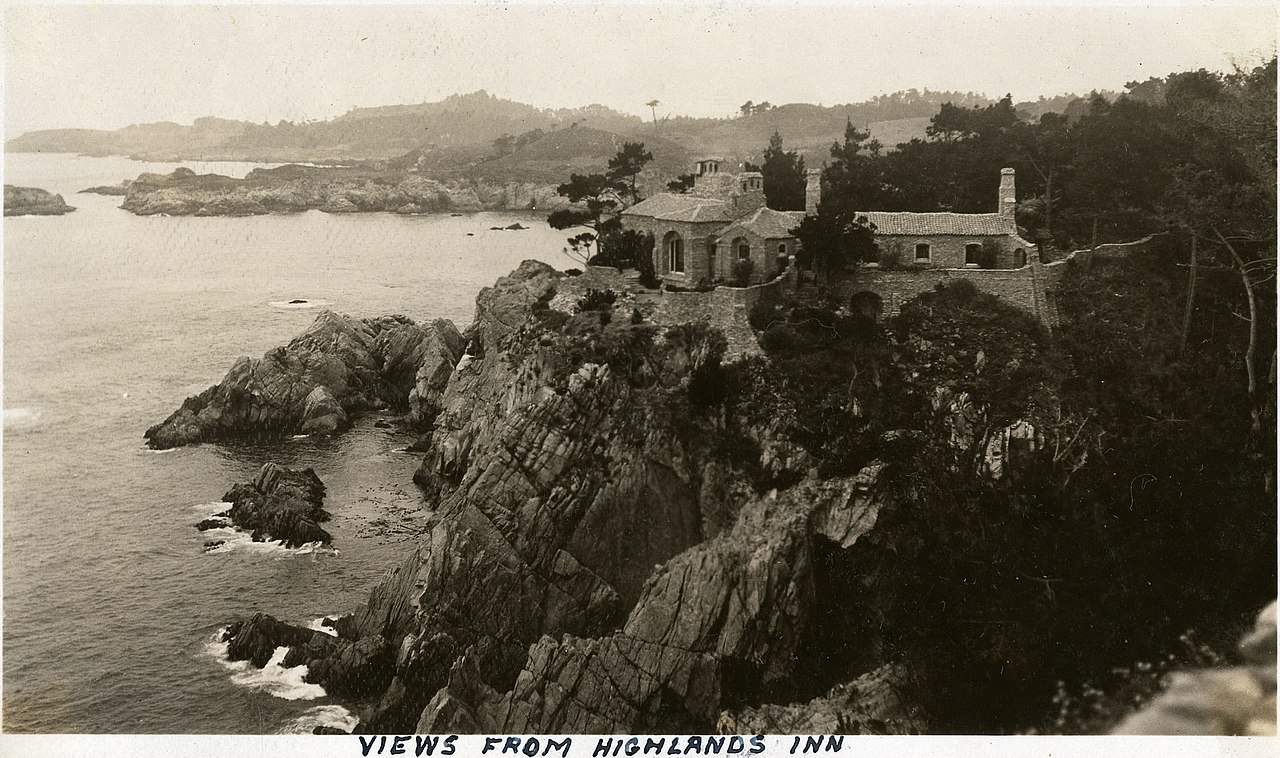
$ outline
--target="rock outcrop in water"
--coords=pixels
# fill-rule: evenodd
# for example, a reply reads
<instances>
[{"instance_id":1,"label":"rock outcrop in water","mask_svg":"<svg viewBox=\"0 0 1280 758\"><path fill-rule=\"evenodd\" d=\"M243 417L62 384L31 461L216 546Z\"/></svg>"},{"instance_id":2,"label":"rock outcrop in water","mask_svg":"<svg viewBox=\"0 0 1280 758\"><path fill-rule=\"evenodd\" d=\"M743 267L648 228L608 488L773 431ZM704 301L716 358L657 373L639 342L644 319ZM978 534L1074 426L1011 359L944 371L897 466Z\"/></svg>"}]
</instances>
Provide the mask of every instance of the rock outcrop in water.
<instances>
[{"instance_id":1,"label":"rock outcrop in water","mask_svg":"<svg viewBox=\"0 0 1280 758\"><path fill-rule=\"evenodd\" d=\"M369 409L388 407L408 412L413 419L431 419L443 384L462 353L462 340L452 323L443 319L420 325L400 316L359 319L324 310L303 334L259 359L239 358L221 382L186 400L178 410L144 434L150 447L162 449L200 442L248 438L272 438L294 434L333 433L348 428L354 415Z\"/></svg>"},{"instance_id":2,"label":"rock outcrop in water","mask_svg":"<svg viewBox=\"0 0 1280 758\"><path fill-rule=\"evenodd\" d=\"M329 544L332 537L319 525L331 517L323 508L325 487L312 468L298 470L282 467L274 463L266 463L252 482L237 484L222 497L224 501L232 504L226 515L234 525L252 533L253 541L280 541L287 547L297 547L311 543Z\"/></svg>"},{"instance_id":3,"label":"rock outcrop in water","mask_svg":"<svg viewBox=\"0 0 1280 758\"><path fill-rule=\"evenodd\" d=\"M51 193L43 189L10 185L4 185L4 216L41 215L63 215L76 209L66 204L61 195Z\"/></svg>"},{"instance_id":4,"label":"rock outcrop in water","mask_svg":"<svg viewBox=\"0 0 1280 758\"><path fill-rule=\"evenodd\" d=\"M199 175L183 167L167 175L144 173L129 183L122 194L126 197L121 207L138 215L244 216L277 213L294 213L314 209L330 213L389 212L408 215L458 211L552 209L565 205L566 200L556 193L555 185L520 182L491 182L481 179L443 182L403 171L376 171L367 169L289 165L271 169L254 169L243 180L214 174Z\"/></svg>"}]
</instances>

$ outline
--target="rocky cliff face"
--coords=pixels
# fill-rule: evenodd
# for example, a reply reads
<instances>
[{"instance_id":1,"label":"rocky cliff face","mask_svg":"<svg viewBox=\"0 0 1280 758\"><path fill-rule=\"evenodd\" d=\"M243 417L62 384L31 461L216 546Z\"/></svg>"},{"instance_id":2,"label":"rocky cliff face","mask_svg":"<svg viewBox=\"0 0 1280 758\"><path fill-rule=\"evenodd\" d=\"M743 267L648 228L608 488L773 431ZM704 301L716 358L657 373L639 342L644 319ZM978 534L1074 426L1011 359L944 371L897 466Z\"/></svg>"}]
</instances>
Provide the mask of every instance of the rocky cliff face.
<instances>
[{"instance_id":1,"label":"rocky cliff face","mask_svg":"<svg viewBox=\"0 0 1280 758\"><path fill-rule=\"evenodd\" d=\"M313 208L331 213L386 212L417 214L456 211L553 209L566 203L557 193L554 186L515 182L491 182L483 180L443 182L403 172L286 166L275 169L256 169L242 180L216 175L199 175L182 167L167 175L143 174L126 186L122 208L138 215L236 216L302 212Z\"/></svg>"},{"instance_id":2,"label":"rocky cliff face","mask_svg":"<svg viewBox=\"0 0 1280 758\"><path fill-rule=\"evenodd\" d=\"M976 293L940 292L905 310L894 335L875 334L804 307L791 320L856 335L832 349L815 347L722 365L726 339L713 326L653 324L633 294L623 293L610 306L581 297L587 284L530 260L477 296L477 319L465 334L429 340L399 322L346 323L333 337L284 348L290 398L325 387L339 405L388 385L413 402L430 398L416 417L430 426L416 479L433 510L430 529L352 612L335 623L339 637L321 639L265 616L238 623L228 635L249 660L286 645L290 662L308 664L308 678L359 704L363 732L693 732L792 731L884 734L964 729L970 703L940 715L977 684L984 697L1010 689L1002 667L1041 673L1044 659L1017 655L1037 643L1036 655L1061 657L1053 635L1033 626L1077 590L1039 562L1096 542L1095 514L1057 497L1083 471L1103 435L1068 405L1052 381L1046 336ZM314 366L333 360L364 381L316 382ZM219 408L242 409L237 381L211 389ZM241 429L254 423L253 414L233 410ZM1070 555L1046 566L1078 566ZM202 406L177 413L199 419Z\"/></svg>"},{"instance_id":3,"label":"rocky cliff face","mask_svg":"<svg viewBox=\"0 0 1280 758\"><path fill-rule=\"evenodd\" d=\"M327 311L320 314L310 328L285 346L271 350L259 359L239 358L220 383L189 399L164 421L148 429L145 436L150 447L161 449L199 442L248 437L278 437L292 434L333 433L349 427L352 415L373 408L389 407L407 411L412 418L430 418L441 389L441 379L461 356L462 339L453 323L442 319L422 325L400 316L357 319Z\"/></svg>"},{"instance_id":4,"label":"rocky cliff face","mask_svg":"<svg viewBox=\"0 0 1280 758\"><path fill-rule=\"evenodd\" d=\"M51 193L43 189L10 185L4 185L4 216L41 215L62 215L76 209L66 204L61 195Z\"/></svg>"},{"instance_id":5,"label":"rocky cliff face","mask_svg":"<svg viewBox=\"0 0 1280 758\"><path fill-rule=\"evenodd\" d=\"M859 688L857 665L839 665L818 677L837 627L849 619L823 606L842 581L826 567L832 554L850 551L873 529L890 493L883 462L871 462L853 475L822 481L810 479L781 493L752 491L746 470L764 457L781 467L774 444L767 453L749 442L745 453L724 447L723 439L749 438L702 383L715 372L725 341L715 330L659 327L577 310L556 292L572 290L562 275L542 264L529 262L480 293L465 352L448 378L418 480L437 505L432 530L351 615L337 647L301 641L261 623L272 643L292 646L317 682L344 668L345 646L362 644L384 653L375 678L387 685L367 698L360 730L575 732L711 729L723 718L763 719L738 708L779 698L819 697L845 677ZM885 696L881 705L831 705L832 713L871 732L920 730L920 710ZM880 665L871 640L853 640L841 660ZM641 360L631 360L626 348L638 343Z\"/></svg>"}]
</instances>

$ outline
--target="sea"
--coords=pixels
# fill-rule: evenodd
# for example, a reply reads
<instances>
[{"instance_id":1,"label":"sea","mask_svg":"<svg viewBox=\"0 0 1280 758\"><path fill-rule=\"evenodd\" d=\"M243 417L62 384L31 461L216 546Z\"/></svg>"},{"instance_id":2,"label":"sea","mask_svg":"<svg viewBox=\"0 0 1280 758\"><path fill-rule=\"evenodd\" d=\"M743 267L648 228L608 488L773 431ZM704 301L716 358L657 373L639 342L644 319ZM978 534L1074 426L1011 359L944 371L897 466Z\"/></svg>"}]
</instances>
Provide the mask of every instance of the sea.
<instances>
[{"instance_id":1,"label":"sea","mask_svg":"<svg viewBox=\"0 0 1280 758\"><path fill-rule=\"evenodd\" d=\"M306 667L282 668L278 657L263 670L227 662L217 635L228 622L261 611L295 623L314 625L363 601L372 585L405 554L431 507L410 480L420 456L404 452L412 438L370 416L335 438L295 438L272 444L203 444L159 453L144 447L143 432L178 407L183 399L219 381L238 356L258 356L305 330L322 307L360 317L399 313L415 319L450 318L462 328L472 320L477 291L531 257L565 268L564 233L549 228L541 215L513 213L407 216L384 213L332 215L319 212L239 218L138 217L118 208L122 198L78 193L82 189L181 166L239 177L261 163L160 163L58 154L13 154L4 156L4 182L56 191L78 210L61 217L5 217L3 241L3 731L11 732L102 733L308 733L315 725L354 727L356 710L303 680ZM222 494L269 462L314 468L326 485L332 547L283 548L228 529L199 533L194 524L222 508ZM529 230L491 231L517 221Z\"/></svg>"}]
</instances>

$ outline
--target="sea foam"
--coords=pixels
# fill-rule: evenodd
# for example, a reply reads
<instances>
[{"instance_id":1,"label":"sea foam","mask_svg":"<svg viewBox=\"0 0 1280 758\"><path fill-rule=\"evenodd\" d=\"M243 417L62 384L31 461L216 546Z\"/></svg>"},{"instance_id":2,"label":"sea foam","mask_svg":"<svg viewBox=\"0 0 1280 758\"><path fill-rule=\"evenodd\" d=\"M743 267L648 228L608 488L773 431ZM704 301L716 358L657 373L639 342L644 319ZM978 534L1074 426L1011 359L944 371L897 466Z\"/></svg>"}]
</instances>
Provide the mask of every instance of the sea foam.
<instances>
[{"instance_id":1,"label":"sea foam","mask_svg":"<svg viewBox=\"0 0 1280 758\"><path fill-rule=\"evenodd\" d=\"M287 668L282 665L289 647L277 647L266 665L260 670L247 661L230 661L227 657L229 643L221 639L226 630L225 627L217 630L204 647L205 652L231 673L230 679L233 683L250 689L262 691L275 697L287 700L312 700L326 696L326 691L319 685L305 682L304 678L309 671L305 664Z\"/></svg>"},{"instance_id":2,"label":"sea foam","mask_svg":"<svg viewBox=\"0 0 1280 758\"><path fill-rule=\"evenodd\" d=\"M280 731L284 734L312 734L315 727L322 726L338 728L350 733L359 723L359 718L343 707L338 705L322 705L310 708Z\"/></svg>"},{"instance_id":3,"label":"sea foam","mask_svg":"<svg viewBox=\"0 0 1280 758\"><path fill-rule=\"evenodd\" d=\"M286 547L281 540L254 541L250 532L239 529L227 522L226 525L208 529L201 532L207 544L217 542L221 543L205 548L205 554L223 554L238 552L284 558L300 555L320 554L338 556L339 550L320 542L310 542L297 547ZM215 518L232 506L230 502L213 502L192 506L192 510L202 513L205 518Z\"/></svg>"}]
</instances>

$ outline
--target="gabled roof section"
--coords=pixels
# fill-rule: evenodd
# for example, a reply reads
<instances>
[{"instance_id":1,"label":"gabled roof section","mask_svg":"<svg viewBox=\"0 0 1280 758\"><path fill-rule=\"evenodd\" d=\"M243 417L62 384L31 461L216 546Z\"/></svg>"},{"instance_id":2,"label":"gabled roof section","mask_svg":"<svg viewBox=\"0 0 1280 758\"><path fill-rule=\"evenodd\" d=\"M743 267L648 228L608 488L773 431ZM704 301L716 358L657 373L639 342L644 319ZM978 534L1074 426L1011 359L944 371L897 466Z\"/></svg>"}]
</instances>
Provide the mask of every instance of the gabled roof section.
<instances>
[{"instance_id":1,"label":"gabled roof section","mask_svg":"<svg viewBox=\"0 0 1280 758\"><path fill-rule=\"evenodd\" d=\"M934 235L979 236L994 236L1017 235L1015 219L996 213L981 213L975 214L943 212L924 213L869 211L856 214L867 217L869 221L876 224L876 235L928 236Z\"/></svg>"},{"instance_id":2,"label":"gabled roof section","mask_svg":"<svg viewBox=\"0 0 1280 758\"><path fill-rule=\"evenodd\" d=\"M790 230L799 225L805 215L803 211L793 211L787 212L774 210L766 207L762 207L738 220L720 232L719 237L724 238L745 231L764 239L778 239L789 238L793 236Z\"/></svg>"},{"instance_id":3,"label":"gabled roof section","mask_svg":"<svg viewBox=\"0 0 1280 758\"><path fill-rule=\"evenodd\" d=\"M645 216L663 220L697 223L706 222L727 222L732 220L731 210L725 201L712 198L670 193L660 193L622 210L622 216Z\"/></svg>"}]
</instances>

